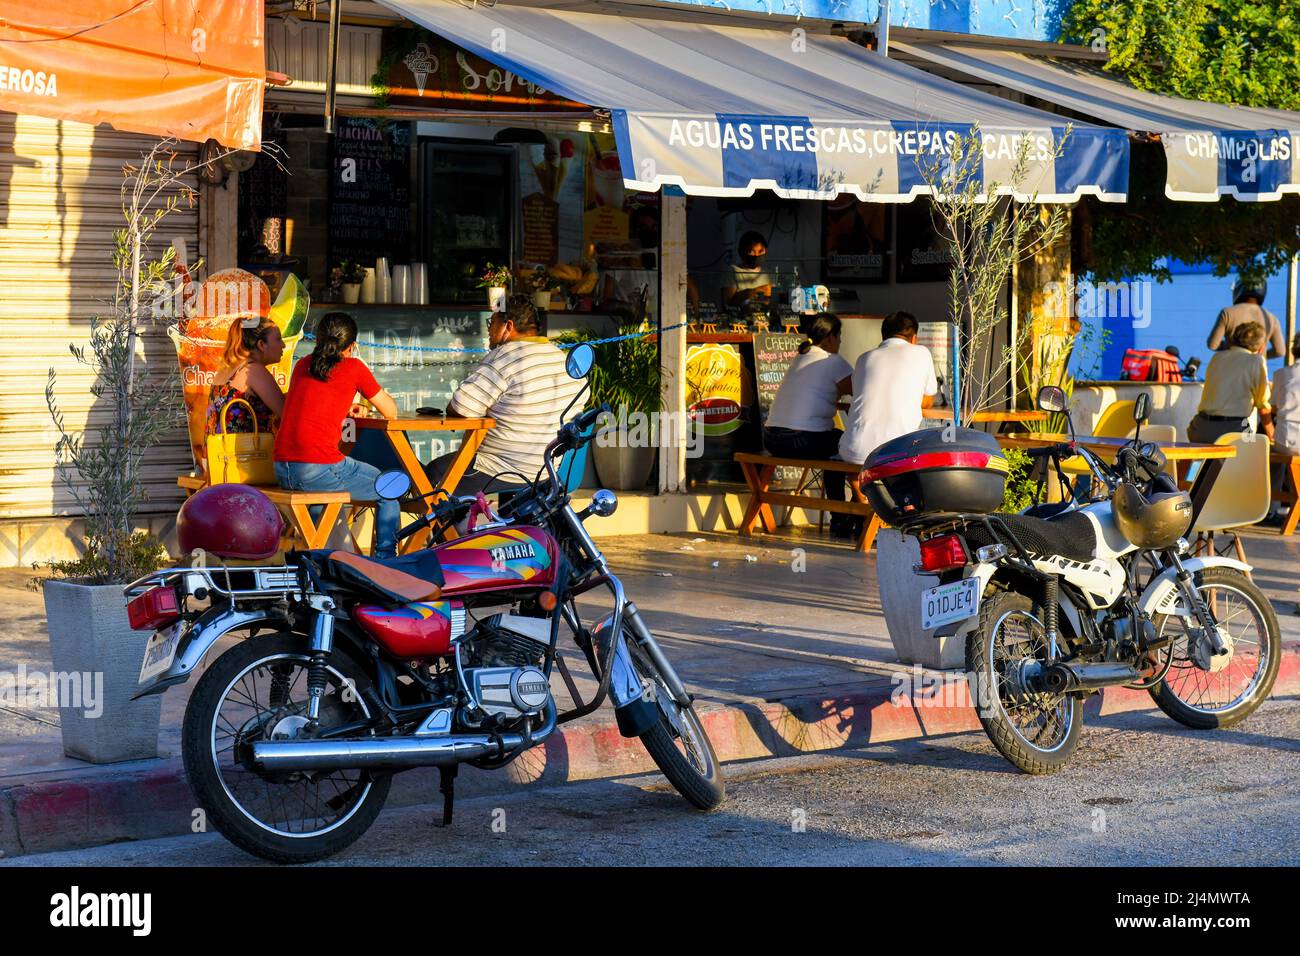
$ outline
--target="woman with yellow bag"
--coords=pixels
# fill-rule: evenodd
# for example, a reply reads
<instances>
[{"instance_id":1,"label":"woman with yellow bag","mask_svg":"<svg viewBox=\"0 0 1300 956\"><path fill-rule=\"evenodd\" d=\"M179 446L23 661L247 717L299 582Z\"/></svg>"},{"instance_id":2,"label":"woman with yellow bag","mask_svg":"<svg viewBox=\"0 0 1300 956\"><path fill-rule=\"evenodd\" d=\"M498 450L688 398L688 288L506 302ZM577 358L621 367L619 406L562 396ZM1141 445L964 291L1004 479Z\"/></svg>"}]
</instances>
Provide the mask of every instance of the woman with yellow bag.
<instances>
[{"instance_id":1,"label":"woman with yellow bag","mask_svg":"<svg viewBox=\"0 0 1300 956\"><path fill-rule=\"evenodd\" d=\"M232 324L219 368L212 381L206 425L207 469L210 483L237 482L271 485L275 481L271 453L273 434L284 406L284 396L269 369L281 359L285 346L280 330L268 317L239 317Z\"/></svg>"}]
</instances>

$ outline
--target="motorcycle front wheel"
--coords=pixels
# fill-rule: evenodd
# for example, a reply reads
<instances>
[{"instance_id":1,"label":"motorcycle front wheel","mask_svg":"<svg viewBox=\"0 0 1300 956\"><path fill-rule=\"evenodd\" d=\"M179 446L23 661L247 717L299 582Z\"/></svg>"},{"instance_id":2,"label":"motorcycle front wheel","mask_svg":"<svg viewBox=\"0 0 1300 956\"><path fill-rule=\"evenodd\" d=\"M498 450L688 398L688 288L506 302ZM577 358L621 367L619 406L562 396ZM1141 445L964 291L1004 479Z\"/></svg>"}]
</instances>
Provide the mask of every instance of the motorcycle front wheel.
<instances>
[{"instance_id":1,"label":"motorcycle front wheel","mask_svg":"<svg viewBox=\"0 0 1300 956\"><path fill-rule=\"evenodd\" d=\"M1166 667L1162 681L1148 690L1157 704L1168 716L1194 729L1227 728L1243 720L1269 696L1278 674L1281 656L1281 638L1277 617L1267 597L1245 574L1233 568L1210 567L1195 575L1196 587L1231 647L1228 661L1206 670L1197 664L1191 643L1196 620L1172 616L1158 616L1152 619L1158 634L1173 636L1173 643L1161 653Z\"/></svg>"},{"instance_id":2,"label":"motorcycle front wheel","mask_svg":"<svg viewBox=\"0 0 1300 956\"><path fill-rule=\"evenodd\" d=\"M267 772L252 765L251 746L258 741L294 738L302 734L307 721L309 655L304 650L307 638L289 633L259 635L237 644L220 656L199 681L186 709L182 736L184 767L195 797L215 828L231 842L250 853L277 863L304 863L333 855L353 843L370 827L383 806L391 786L391 775L376 775L360 770ZM326 689L318 712L321 730L370 717L361 692L371 683L366 673L350 656L336 648L329 658Z\"/></svg>"},{"instance_id":3,"label":"motorcycle front wheel","mask_svg":"<svg viewBox=\"0 0 1300 956\"><path fill-rule=\"evenodd\" d=\"M659 670L648 655L639 647L630 633L625 632L625 640L635 669L641 681L645 698L656 705L659 712L659 721L639 737L641 741L664 775L679 793L691 804L700 810L711 810L720 805L725 797L725 785L718 760L708 737L692 705L682 707L672 696Z\"/></svg>"},{"instance_id":4,"label":"motorcycle front wheel","mask_svg":"<svg viewBox=\"0 0 1300 956\"><path fill-rule=\"evenodd\" d=\"M987 596L980 611L980 626L966 638L966 669L977 686L970 688L980 721L998 752L1019 769L1030 774L1049 774L1064 768L1076 748L1083 724L1083 703L1077 695L1035 693L1026 688L1025 669L1048 661L1048 641L1036 605L1028 597L1011 591L997 591Z\"/></svg>"}]
</instances>

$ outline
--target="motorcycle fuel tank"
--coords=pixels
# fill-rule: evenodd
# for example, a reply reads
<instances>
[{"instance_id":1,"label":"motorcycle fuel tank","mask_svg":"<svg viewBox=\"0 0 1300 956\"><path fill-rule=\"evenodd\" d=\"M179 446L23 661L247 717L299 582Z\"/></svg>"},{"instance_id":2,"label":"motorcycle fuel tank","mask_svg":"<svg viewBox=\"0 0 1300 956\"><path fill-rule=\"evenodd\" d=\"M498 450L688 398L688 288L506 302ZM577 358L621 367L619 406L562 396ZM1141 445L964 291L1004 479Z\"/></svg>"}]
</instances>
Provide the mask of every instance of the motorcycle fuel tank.
<instances>
[{"instance_id":1,"label":"motorcycle fuel tank","mask_svg":"<svg viewBox=\"0 0 1300 956\"><path fill-rule=\"evenodd\" d=\"M483 530L459 538L435 548L444 577L442 595L449 596L470 592L526 588L548 589L555 584L557 557L557 543L548 532L532 525Z\"/></svg>"},{"instance_id":2,"label":"motorcycle fuel tank","mask_svg":"<svg viewBox=\"0 0 1300 956\"><path fill-rule=\"evenodd\" d=\"M446 655L451 652L453 641L465 632L465 612L459 602L438 601L434 602L415 602L392 609L371 605L361 605L353 611L354 620L379 644L396 657L406 659L419 659Z\"/></svg>"}]
</instances>

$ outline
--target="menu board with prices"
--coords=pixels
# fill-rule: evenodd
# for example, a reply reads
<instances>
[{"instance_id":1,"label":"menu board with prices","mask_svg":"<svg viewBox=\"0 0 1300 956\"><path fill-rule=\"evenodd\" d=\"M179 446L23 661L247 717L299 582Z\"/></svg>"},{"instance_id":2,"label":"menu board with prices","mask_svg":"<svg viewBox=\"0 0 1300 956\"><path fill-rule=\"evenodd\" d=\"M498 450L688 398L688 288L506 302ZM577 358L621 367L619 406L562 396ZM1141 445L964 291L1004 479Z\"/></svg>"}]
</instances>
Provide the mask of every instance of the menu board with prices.
<instances>
[{"instance_id":1,"label":"menu board with prices","mask_svg":"<svg viewBox=\"0 0 1300 956\"><path fill-rule=\"evenodd\" d=\"M330 222L330 258L333 265L345 259L371 264L379 257L387 257L390 262L405 262L410 260L411 222L411 124L398 122L381 123L364 118L340 117L332 142Z\"/></svg>"}]
</instances>

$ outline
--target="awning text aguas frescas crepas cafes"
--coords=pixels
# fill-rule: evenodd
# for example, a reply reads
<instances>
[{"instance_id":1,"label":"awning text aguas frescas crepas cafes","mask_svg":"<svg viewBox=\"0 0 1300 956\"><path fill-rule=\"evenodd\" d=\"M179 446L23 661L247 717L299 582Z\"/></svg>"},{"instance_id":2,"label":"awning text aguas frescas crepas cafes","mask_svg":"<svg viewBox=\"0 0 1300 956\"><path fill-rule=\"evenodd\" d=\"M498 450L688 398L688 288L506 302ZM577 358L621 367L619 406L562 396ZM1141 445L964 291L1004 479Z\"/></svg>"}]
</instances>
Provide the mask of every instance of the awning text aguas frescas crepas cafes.
<instances>
[{"instance_id":1,"label":"awning text aguas frescas crepas cafes","mask_svg":"<svg viewBox=\"0 0 1300 956\"><path fill-rule=\"evenodd\" d=\"M609 109L627 187L651 191L671 184L692 195L745 196L764 188L792 198L831 198L844 192L868 201L905 202L931 191L927 184L958 137L979 129L984 147L981 168L972 172L988 190L1046 202L1070 202L1088 193L1109 201L1123 201L1127 191L1129 147L1125 132L1084 123L1068 128L1063 118L969 88L874 54L841 36L796 30L512 6L468 8L454 0L383 0L386 6L499 66L574 101ZM1018 148L1028 139L1029 165L1018 189L1010 189Z\"/></svg>"}]
</instances>

